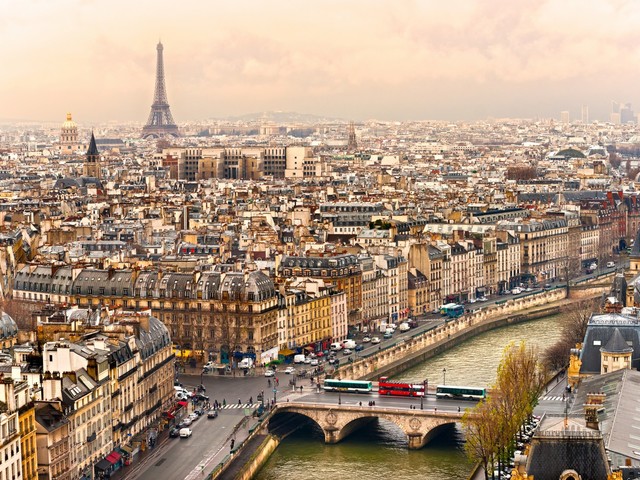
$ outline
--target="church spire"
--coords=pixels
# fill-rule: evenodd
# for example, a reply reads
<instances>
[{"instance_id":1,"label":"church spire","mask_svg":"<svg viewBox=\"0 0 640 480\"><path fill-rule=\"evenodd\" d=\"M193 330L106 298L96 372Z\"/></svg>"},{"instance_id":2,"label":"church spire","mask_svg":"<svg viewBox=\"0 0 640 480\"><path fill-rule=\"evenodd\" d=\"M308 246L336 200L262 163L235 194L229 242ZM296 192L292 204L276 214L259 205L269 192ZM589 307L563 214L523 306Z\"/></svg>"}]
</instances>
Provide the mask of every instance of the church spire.
<instances>
[{"instance_id":1,"label":"church spire","mask_svg":"<svg viewBox=\"0 0 640 480\"><path fill-rule=\"evenodd\" d=\"M96 143L95 138L93 131L92 130L89 148L87 152L87 156L98 156L99 154Z\"/></svg>"},{"instance_id":2,"label":"church spire","mask_svg":"<svg viewBox=\"0 0 640 480\"><path fill-rule=\"evenodd\" d=\"M92 132L89 147L86 154L86 158L84 163L83 174L86 177L91 177L100 178L100 157L95 138L93 131Z\"/></svg>"}]
</instances>

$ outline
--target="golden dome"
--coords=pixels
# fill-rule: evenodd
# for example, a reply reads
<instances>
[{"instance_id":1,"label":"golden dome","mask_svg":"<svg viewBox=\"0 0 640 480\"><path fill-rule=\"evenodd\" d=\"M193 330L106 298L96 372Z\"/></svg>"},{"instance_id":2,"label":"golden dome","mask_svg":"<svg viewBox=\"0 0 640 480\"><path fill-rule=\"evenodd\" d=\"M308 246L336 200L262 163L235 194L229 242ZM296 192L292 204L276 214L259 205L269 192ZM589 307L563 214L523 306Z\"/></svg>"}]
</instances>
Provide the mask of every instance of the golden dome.
<instances>
[{"instance_id":1,"label":"golden dome","mask_svg":"<svg viewBox=\"0 0 640 480\"><path fill-rule=\"evenodd\" d=\"M72 122L72 117L71 113L67 113L66 117L66 121L63 123L62 128L65 129L77 129L77 125L73 120Z\"/></svg>"}]
</instances>

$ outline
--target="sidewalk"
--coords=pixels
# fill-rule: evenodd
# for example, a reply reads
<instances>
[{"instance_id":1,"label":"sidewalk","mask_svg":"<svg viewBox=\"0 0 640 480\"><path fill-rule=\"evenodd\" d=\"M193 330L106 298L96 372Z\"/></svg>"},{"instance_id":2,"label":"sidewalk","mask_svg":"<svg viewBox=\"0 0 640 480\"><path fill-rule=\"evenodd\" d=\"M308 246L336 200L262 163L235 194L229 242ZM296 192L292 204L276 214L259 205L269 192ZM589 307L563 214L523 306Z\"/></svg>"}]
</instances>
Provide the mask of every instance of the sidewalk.
<instances>
[{"instance_id":1,"label":"sidewalk","mask_svg":"<svg viewBox=\"0 0 640 480\"><path fill-rule=\"evenodd\" d=\"M141 471L148 462L156 457L156 453L160 451L163 446L169 441L169 430L168 428L158 434L154 448L148 448L144 451L140 451L134 456L131 464L127 466L123 466L117 471L111 474L109 478L111 480L125 480L130 478L134 475Z\"/></svg>"}]
</instances>

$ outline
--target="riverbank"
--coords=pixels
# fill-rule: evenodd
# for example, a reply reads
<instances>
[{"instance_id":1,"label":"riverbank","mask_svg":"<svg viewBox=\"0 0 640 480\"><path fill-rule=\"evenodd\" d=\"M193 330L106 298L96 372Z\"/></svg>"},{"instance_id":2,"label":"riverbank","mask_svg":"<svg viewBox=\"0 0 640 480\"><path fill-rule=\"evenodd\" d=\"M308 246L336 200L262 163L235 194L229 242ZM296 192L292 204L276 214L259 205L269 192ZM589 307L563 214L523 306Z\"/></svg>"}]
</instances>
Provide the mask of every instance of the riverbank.
<instances>
[{"instance_id":1,"label":"riverbank","mask_svg":"<svg viewBox=\"0 0 640 480\"><path fill-rule=\"evenodd\" d=\"M395 344L372 355L342 366L334 373L333 377L360 379L372 379L382 375L393 376L423 361L471 338L476 335L499 327L530 320L557 313L566 306L581 299L567 299L566 288L557 289L538 293L515 299L506 299L501 303L446 322L432 329L412 336L410 332L401 336Z\"/></svg>"},{"instance_id":2,"label":"riverbank","mask_svg":"<svg viewBox=\"0 0 640 480\"><path fill-rule=\"evenodd\" d=\"M466 332L455 332L449 338L445 339L440 347L441 349L431 355L435 355L450 348L453 345L445 343L454 339L457 343L461 343L487 331L501 327L518 324L523 324L528 321L538 318L547 317L558 313L568 308L579 299L569 299L561 298L557 301L541 305L518 313L514 313L498 318L497 316L484 324L493 324L492 329L485 326L481 329L469 330ZM247 479L253 477L244 474L249 471L254 472L250 475L256 475L270 457L272 453L266 454L260 453L265 447L253 444L247 444L248 453L244 453L242 457L237 457L238 465L241 466L246 462L241 459L257 459L258 461L251 460L251 466L243 467L243 478ZM266 422L263 421L261 434L266 434ZM235 478L233 477L223 477L226 478ZM400 371L396 364L396 368Z\"/></svg>"}]
</instances>

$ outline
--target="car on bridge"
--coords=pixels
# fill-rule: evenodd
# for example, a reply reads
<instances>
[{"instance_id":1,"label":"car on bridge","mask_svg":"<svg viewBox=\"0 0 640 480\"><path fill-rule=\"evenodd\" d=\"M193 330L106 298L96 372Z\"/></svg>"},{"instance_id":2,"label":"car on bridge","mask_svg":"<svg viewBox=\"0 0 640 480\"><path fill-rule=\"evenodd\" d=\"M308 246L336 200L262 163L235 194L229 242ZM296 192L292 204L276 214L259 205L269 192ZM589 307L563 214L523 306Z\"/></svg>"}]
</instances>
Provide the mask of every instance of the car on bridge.
<instances>
[{"instance_id":1,"label":"car on bridge","mask_svg":"<svg viewBox=\"0 0 640 480\"><path fill-rule=\"evenodd\" d=\"M381 340L380 339L380 338L376 336L371 339L371 343L374 344L379 344Z\"/></svg>"},{"instance_id":2,"label":"car on bridge","mask_svg":"<svg viewBox=\"0 0 640 480\"><path fill-rule=\"evenodd\" d=\"M267 369L266 371L265 369L264 376L267 377L271 377L275 376L275 371L271 369Z\"/></svg>"}]
</instances>

